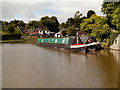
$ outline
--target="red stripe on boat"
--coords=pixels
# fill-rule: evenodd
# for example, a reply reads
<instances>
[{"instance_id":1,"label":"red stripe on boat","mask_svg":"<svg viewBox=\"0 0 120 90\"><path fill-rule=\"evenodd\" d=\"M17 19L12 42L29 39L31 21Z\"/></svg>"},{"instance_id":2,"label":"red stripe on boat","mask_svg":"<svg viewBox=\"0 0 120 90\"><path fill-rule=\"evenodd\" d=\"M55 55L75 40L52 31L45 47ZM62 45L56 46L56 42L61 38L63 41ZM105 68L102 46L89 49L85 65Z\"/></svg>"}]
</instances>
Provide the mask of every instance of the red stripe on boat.
<instances>
[{"instance_id":1,"label":"red stripe on boat","mask_svg":"<svg viewBox=\"0 0 120 90\"><path fill-rule=\"evenodd\" d=\"M82 44L70 44L73 45L84 45Z\"/></svg>"}]
</instances>

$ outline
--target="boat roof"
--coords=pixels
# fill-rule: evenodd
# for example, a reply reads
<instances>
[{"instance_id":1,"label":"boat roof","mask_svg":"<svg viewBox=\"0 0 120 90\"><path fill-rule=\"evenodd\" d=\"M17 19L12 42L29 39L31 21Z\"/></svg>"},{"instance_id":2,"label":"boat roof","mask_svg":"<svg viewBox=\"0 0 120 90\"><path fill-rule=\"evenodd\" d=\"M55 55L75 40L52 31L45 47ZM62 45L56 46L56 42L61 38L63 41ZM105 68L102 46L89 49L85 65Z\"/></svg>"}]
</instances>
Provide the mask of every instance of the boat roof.
<instances>
[{"instance_id":1,"label":"boat roof","mask_svg":"<svg viewBox=\"0 0 120 90\"><path fill-rule=\"evenodd\" d=\"M87 43L87 42L89 38L89 36L81 36L80 38L83 43Z\"/></svg>"}]
</instances>

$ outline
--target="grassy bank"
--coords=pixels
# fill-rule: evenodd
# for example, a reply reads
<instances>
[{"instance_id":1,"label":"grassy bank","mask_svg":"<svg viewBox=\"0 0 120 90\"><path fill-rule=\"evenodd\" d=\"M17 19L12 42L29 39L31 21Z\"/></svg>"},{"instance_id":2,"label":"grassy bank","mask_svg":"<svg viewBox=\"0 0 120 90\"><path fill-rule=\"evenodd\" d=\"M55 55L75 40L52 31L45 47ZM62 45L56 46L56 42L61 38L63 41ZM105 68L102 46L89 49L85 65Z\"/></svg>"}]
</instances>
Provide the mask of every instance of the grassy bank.
<instances>
[{"instance_id":1,"label":"grassy bank","mask_svg":"<svg viewBox=\"0 0 120 90\"><path fill-rule=\"evenodd\" d=\"M0 40L0 43L19 43L26 42L26 40L22 39L12 39L10 40Z\"/></svg>"}]
</instances>

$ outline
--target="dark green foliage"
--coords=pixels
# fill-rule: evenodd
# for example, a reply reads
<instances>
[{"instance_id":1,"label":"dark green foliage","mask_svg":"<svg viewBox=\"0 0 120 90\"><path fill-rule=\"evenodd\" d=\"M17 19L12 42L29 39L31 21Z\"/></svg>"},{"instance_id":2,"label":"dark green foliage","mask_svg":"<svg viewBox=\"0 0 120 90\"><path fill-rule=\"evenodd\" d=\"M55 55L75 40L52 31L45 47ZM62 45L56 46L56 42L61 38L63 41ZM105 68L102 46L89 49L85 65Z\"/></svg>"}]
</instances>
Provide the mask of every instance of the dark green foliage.
<instances>
[{"instance_id":1,"label":"dark green foliage","mask_svg":"<svg viewBox=\"0 0 120 90\"><path fill-rule=\"evenodd\" d=\"M59 28L61 29L65 29L70 27L73 26L76 28L80 28L80 24L82 21L82 20L86 18L85 16L81 17L82 15L83 14L79 12L79 11L77 11L74 16L74 18L71 17L70 19L69 17L65 23L61 23Z\"/></svg>"},{"instance_id":2,"label":"dark green foliage","mask_svg":"<svg viewBox=\"0 0 120 90\"><path fill-rule=\"evenodd\" d=\"M76 29L72 26L68 28L68 32L69 30L68 34L69 32L69 36L76 36Z\"/></svg>"},{"instance_id":3,"label":"dark green foliage","mask_svg":"<svg viewBox=\"0 0 120 90\"><path fill-rule=\"evenodd\" d=\"M107 23L111 28L112 28L116 30L120 29L119 28L118 26L120 25L118 25L120 22L120 17L119 19L120 15L120 1L118 2L104 2L102 5L102 11L105 15L106 13ZM117 18L117 22L116 20ZM117 23L117 27L116 25ZM119 22L118 23L118 21L119 21Z\"/></svg>"},{"instance_id":4,"label":"dark green foliage","mask_svg":"<svg viewBox=\"0 0 120 90\"><path fill-rule=\"evenodd\" d=\"M2 40L6 40L15 39L21 39L21 34L5 34L3 35L2 36Z\"/></svg>"},{"instance_id":5,"label":"dark green foliage","mask_svg":"<svg viewBox=\"0 0 120 90\"><path fill-rule=\"evenodd\" d=\"M79 11L77 11L74 16L74 19L78 19L82 16L82 12L81 14Z\"/></svg>"},{"instance_id":6,"label":"dark green foliage","mask_svg":"<svg viewBox=\"0 0 120 90\"><path fill-rule=\"evenodd\" d=\"M18 20L14 20L10 21L9 25L13 25L13 26L21 28L24 32L25 28L25 23L21 20L22 21Z\"/></svg>"},{"instance_id":7,"label":"dark green foliage","mask_svg":"<svg viewBox=\"0 0 120 90\"><path fill-rule=\"evenodd\" d=\"M68 28L68 25L67 24L63 22L63 23L60 24L59 29L63 29Z\"/></svg>"},{"instance_id":8,"label":"dark green foliage","mask_svg":"<svg viewBox=\"0 0 120 90\"><path fill-rule=\"evenodd\" d=\"M66 36L67 34L67 30L63 30L62 33L63 36Z\"/></svg>"},{"instance_id":9,"label":"dark green foliage","mask_svg":"<svg viewBox=\"0 0 120 90\"><path fill-rule=\"evenodd\" d=\"M74 25L75 19L74 20L71 16L71 18L68 18L66 22L66 25L69 27L73 25Z\"/></svg>"},{"instance_id":10,"label":"dark green foliage","mask_svg":"<svg viewBox=\"0 0 120 90\"><path fill-rule=\"evenodd\" d=\"M87 13L87 18L91 18L89 17L91 16L96 13L92 10L89 10Z\"/></svg>"},{"instance_id":11,"label":"dark green foliage","mask_svg":"<svg viewBox=\"0 0 120 90\"><path fill-rule=\"evenodd\" d=\"M8 27L8 31L11 33L13 33L15 31L15 27L13 25L9 25Z\"/></svg>"},{"instance_id":12,"label":"dark green foliage","mask_svg":"<svg viewBox=\"0 0 120 90\"><path fill-rule=\"evenodd\" d=\"M31 27L34 27L36 29L40 27L40 25L39 21L32 21L27 24Z\"/></svg>"},{"instance_id":13,"label":"dark green foliage","mask_svg":"<svg viewBox=\"0 0 120 90\"><path fill-rule=\"evenodd\" d=\"M98 16L95 14L93 15L89 18L88 19L84 19L80 26L82 28L79 28L83 31L88 33L88 34L97 38L97 40L102 41L106 38L110 38L109 37L111 33L111 30L109 26L106 22L106 19L105 19L100 16Z\"/></svg>"},{"instance_id":14,"label":"dark green foliage","mask_svg":"<svg viewBox=\"0 0 120 90\"><path fill-rule=\"evenodd\" d=\"M59 28L59 23L57 19L57 17L53 16L50 18L47 16L43 17L41 19L41 24L46 27L46 28L52 32L58 32L59 31L58 26Z\"/></svg>"}]
</instances>

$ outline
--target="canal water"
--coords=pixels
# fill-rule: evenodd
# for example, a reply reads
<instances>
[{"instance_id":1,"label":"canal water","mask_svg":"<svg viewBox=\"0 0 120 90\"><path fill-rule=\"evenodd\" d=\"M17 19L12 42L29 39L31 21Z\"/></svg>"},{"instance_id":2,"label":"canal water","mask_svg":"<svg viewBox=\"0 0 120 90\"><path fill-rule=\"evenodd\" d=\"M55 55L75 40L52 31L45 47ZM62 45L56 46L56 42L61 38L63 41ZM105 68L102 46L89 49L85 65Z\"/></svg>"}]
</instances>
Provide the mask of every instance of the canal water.
<instances>
[{"instance_id":1,"label":"canal water","mask_svg":"<svg viewBox=\"0 0 120 90\"><path fill-rule=\"evenodd\" d=\"M118 55L120 52L118 51L111 50L111 51L102 50L97 52L92 51L86 54L81 52L82 53L76 53L60 50L45 48L44 48L29 44L1 44L0 47L2 47L2 87L5 88L117 88L118 86Z\"/></svg>"}]
</instances>

